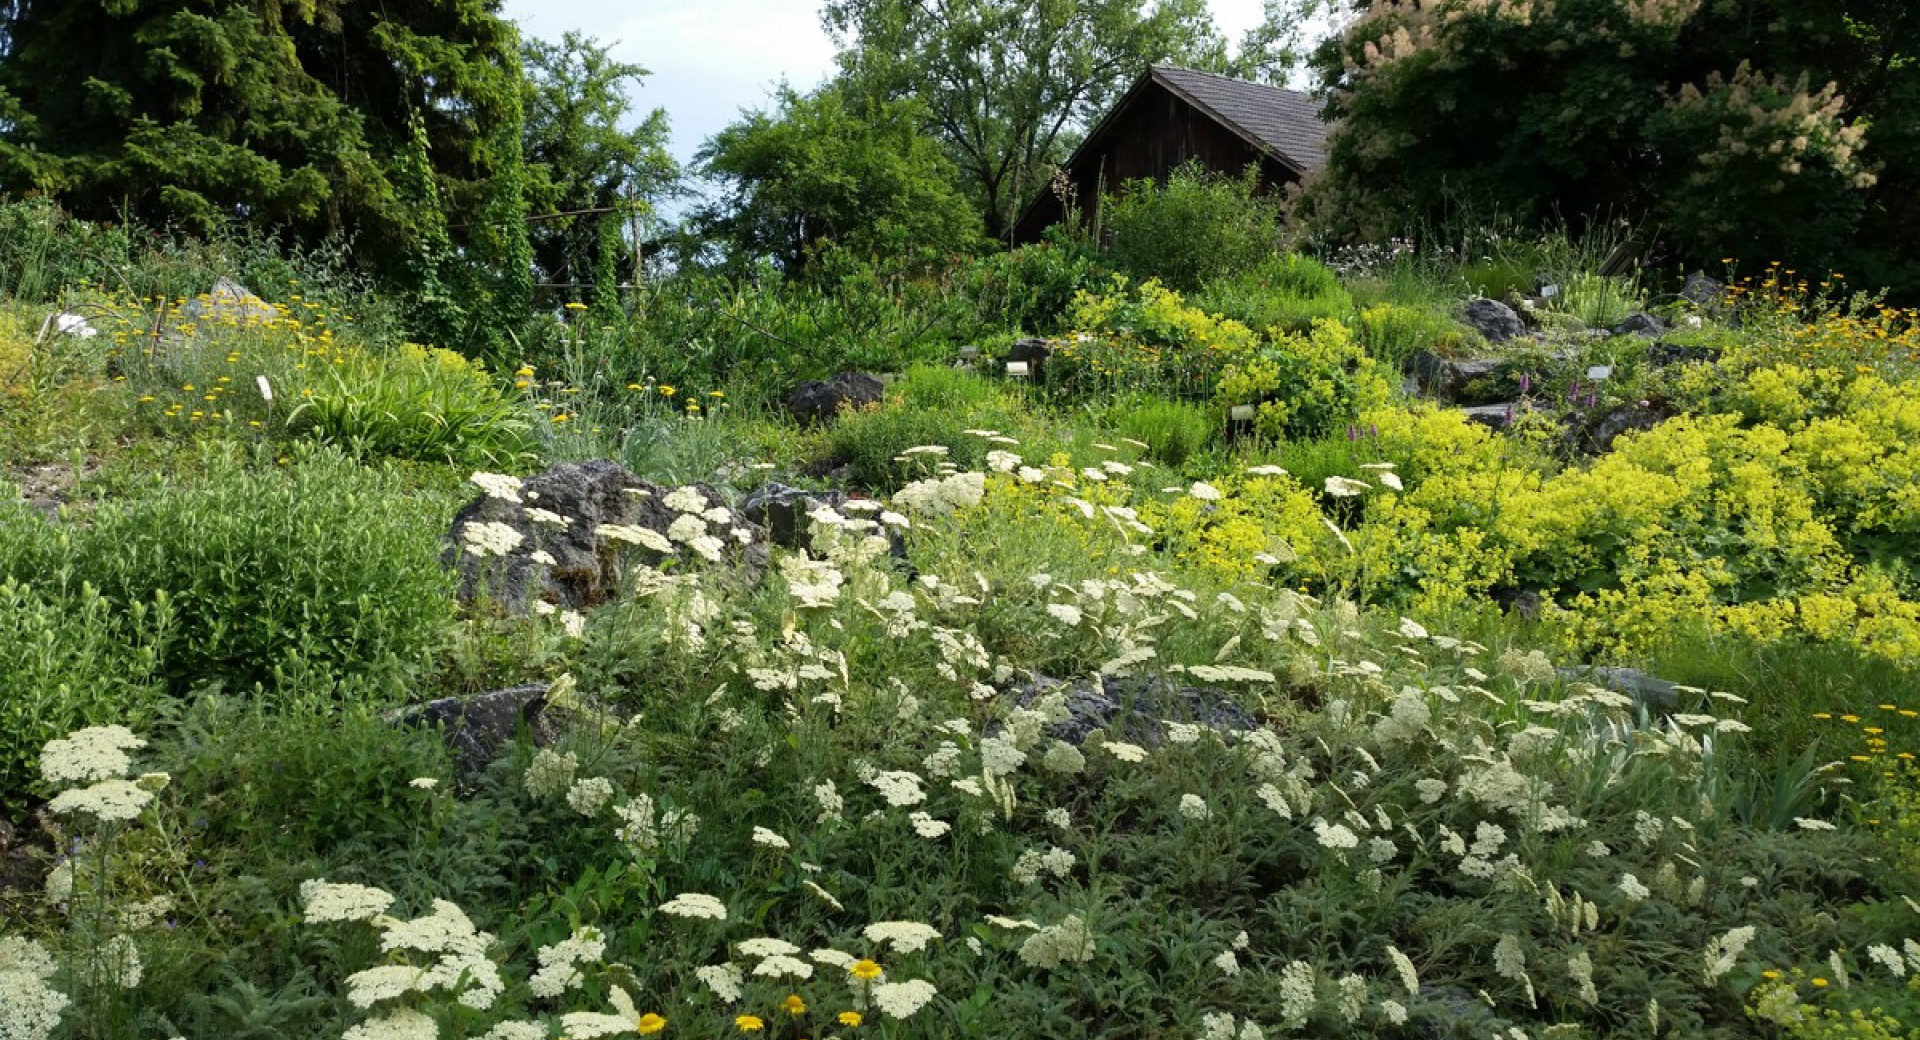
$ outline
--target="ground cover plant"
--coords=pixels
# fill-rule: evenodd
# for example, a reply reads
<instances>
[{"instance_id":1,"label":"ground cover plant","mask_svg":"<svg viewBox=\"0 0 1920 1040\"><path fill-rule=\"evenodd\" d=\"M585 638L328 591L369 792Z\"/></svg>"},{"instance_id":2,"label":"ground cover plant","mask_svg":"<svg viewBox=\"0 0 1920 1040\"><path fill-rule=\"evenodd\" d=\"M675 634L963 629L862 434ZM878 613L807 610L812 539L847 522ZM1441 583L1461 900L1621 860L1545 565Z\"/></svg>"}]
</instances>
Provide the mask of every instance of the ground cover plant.
<instances>
[{"instance_id":1,"label":"ground cover plant","mask_svg":"<svg viewBox=\"0 0 1920 1040\"><path fill-rule=\"evenodd\" d=\"M1409 243L1269 260L1179 292L1150 266L1116 281L1090 244L1058 241L915 278L840 257L845 284L692 272L627 305L562 304L514 337L523 353L469 361L347 317L382 309L326 282L264 283L257 320L183 317L200 290L159 299L72 281L0 302L0 406L36 431L9 441L0 514L0 1035L39 1038L1066 1037L1886 1037L1920 1029L1914 766L1920 735L1920 396L1914 315L1772 268L1700 304L1652 274L1602 279L1577 242L1507 248L1547 259L1575 298L1539 301L1525 340L1492 345L1463 323L1478 260ZM618 591L517 616L449 570L461 558L537 561L526 530L590 536ZM659 484L664 534L531 499L530 478L553 464L599 458ZM433 730L396 725L396 708L541 682L547 709L476 759ZM1514 409L1492 421L1410 393L1401 376L1420 355L1483 361ZM883 400L801 427L777 408L793 381L850 368L888 374ZM767 555L719 552L750 495L775 482L819 496ZM1051 351L1027 378L1007 375L999 355L1032 334ZM1621 307L1656 311L1664 339L1610 334ZM1602 446L1574 435L1623 409L1642 418ZM1626 687L1589 666L1638 666L1678 686ZM452 519L479 498L521 526Z\"/></svg>"}]
</instances>

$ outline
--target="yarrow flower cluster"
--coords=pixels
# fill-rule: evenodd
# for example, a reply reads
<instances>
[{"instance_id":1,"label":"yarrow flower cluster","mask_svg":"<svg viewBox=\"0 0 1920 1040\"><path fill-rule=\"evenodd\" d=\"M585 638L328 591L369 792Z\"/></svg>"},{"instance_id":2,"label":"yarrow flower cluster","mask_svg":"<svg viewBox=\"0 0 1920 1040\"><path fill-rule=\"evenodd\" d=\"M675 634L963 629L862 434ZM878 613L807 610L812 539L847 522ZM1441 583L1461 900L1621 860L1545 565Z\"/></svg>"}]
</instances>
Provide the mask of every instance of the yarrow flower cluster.
<instances>
[{"instance_id":1,"label":"yarrow flower cluster","mask_svg":"<svg viewBox=\"0 0 1920 1040\"><path fill-rule=\"evenodd\" d=\"M58 973L58 966L47 950L35 941L19 937L0 937L0 1037L22 1040L44 1040L59 1026L61 1014L70 1004L69 998L48 983Z\"/></svg>"}]
</instances>

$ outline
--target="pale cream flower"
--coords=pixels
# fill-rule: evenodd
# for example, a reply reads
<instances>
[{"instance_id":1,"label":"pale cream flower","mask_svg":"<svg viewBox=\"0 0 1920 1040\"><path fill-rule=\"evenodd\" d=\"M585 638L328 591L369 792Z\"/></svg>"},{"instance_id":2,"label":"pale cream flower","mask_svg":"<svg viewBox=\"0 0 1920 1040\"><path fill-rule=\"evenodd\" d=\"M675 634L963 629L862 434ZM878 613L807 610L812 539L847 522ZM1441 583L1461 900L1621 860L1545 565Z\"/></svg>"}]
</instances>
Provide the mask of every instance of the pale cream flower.
<instances>
[{"instance_id":1,"label":"pale cream flower","mask_svg":"<svg viewBox=\"0 0 1920 1040\"><path fill-rule=\"evenodd\" d=\"M370 920L382 914L393 905L394 897L381 889L355 884L335 884L318 878L301 883L300 890L304 905L304 915L307 923L316 923Z\"/></svg>"},{"instance_id":2,"label":"pale cream flower","mask_svg":"<svg viewBox=\"0 0 1920 1040\"><path fill-rule=\"evenodd\" d=\"M132 762L126 752L147 746L147 742L122 725L84 728L44 744L40 757L40 768L43 779L49 784L63 786L79 783L89 784L106 779L124 777Z\"/></svg>"},{"instance_id":3,"label":"pale cream flower","mask_svg":"<svg viewBox=\"0 0 1920 1040\"><path fill-rule=\"evenodd\" d=\"M922 923L905 921L887 921L868 924L863 933L869 942L886 944L896 953L915 953L924 949L927 943L940 937L940 931Z\"/></svg>"},{"instance_id":4,"label":"pale cream flower","mask_svg":"<svg viewBox=\"0 0 1920 1040\"><path fill-rule=\"evenodd\" d=\"M60 816L77 812L92 816L102 822L124 822L138 818L145 807L153 801L153 794L135 782L122 779L106 779L88 787L63 791L48 804L48 810Z\"/></svg>"},{"instance_id":5,"label":"pale cream flower","mask_svg":"<svg viewBox=\"0 0 1920 1040\"><path fill-rule=\"evenodd\" d=\"M699 893L682 893L660 906L660 910L673 916L719 920L727 920L727 909L724 903L712 896Z\"/></svg>"},{"instance_id":6,"label":"pale cream flower","mask_svg":"<svg viewBox=\"0 0 1920 1040\"><path fill-rule=\"evenodd\" d=\"M932 984L923 980L911 980L906 982L878 984L872 987L871 999L875 1007L890 1018L903 1019L909 1017L924 1007L937 995L937 991Z\"/></svg>"},{"instance_id":7,"label":"pale cream flower","mask_svg":"<svg viewBox=\"0 0 1920 1040\"><path fill-rule=\"evenodd\" d=\"M521 490L523 485L521 479L508 475L480 472L470 474L469 481L480 487L486 496L514 503L522 503Z\"/></svg>"},{"instance_id":8,"label":"pale cream flower","mask_svg":"<svg viewBox=\"0 0 1920 1040\"><path fill-rule=\"evenodd\" d=\"M415 1009L403 1007L392 1011L382 1017L369 1020L347 1030L342 1036L342 1040L438 1040L438 1027L433 1019ZM584 1040L592 1034L575 1034Z\"/></svg>"}]
</instances>

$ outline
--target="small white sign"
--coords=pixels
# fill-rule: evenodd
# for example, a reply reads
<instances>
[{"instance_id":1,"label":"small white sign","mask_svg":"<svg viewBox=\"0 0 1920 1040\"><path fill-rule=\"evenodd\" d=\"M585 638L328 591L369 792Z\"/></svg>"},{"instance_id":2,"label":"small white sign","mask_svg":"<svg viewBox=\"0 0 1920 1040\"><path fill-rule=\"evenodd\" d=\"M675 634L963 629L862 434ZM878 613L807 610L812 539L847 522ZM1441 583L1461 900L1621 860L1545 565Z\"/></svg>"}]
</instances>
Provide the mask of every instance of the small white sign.
<instances>
[{"instance_id":1,"label":"small white sign","mask_svg":"<svg viewBox=\"0 0 1920 1040\"><path fill-rule=\"evenodd\" d=\"M1556 284L1550 284L1541 287L1540 294L1542 298L1550 300L1555 298L1560 295L1560 287Z\"/></svg>"},{"instance_id":2,"label":"small white sign","mask_svg":"<svg viewBox=\"0 0 1920 1040\"><path fill-rule=\"evenodd\" d=\"M1598 381L1603 381L1610 378L1612 370L1611 366L1603 365L1590 367L1586 373L1586 377L1591 380Z\"/></svg>"},{"instance_id":3,"label":"small white sign","mask_svg":"<svg viewBox=\"0 0 1920 1040\"><path fill-rule=\"evenodd\" d=\"M1024 378L1029 376L1029 366L1027 362L1016 362L1006 362L1006 374L1011 377L1017 377Z\"/></svg>"},{"instance_id":4,"label":"small white sign","mask_svg":"<svg viewBox=\"0 0 1920 1040\"><path fill-rule=\"evenodd\" d=\"M1255 405L1237 405L1230 408L1230 419L1237 421L1249 421L1254 419L1256 414Z\"/></svg>"}]
</instances>

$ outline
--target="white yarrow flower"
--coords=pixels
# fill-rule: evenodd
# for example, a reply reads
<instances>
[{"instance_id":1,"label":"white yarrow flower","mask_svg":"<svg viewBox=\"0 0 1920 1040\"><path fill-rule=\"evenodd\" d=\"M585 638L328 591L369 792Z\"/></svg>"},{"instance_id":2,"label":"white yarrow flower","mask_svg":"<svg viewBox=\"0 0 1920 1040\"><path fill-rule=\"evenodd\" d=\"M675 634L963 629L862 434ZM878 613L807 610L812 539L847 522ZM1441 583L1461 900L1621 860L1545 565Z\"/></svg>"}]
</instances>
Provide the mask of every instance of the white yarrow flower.
<instances>
[{"instance_id":1,"label":"white yarrow flower","mask_svg":"<svg viewBox=\"0 0 1920 1040\"><path fill-rule=\"evenodd\" d=\"M682 893L660 906L662 912L678 917L727 920L727 908L723 902L712 896L699 893Z\"/></svg>"}]
</instances>

